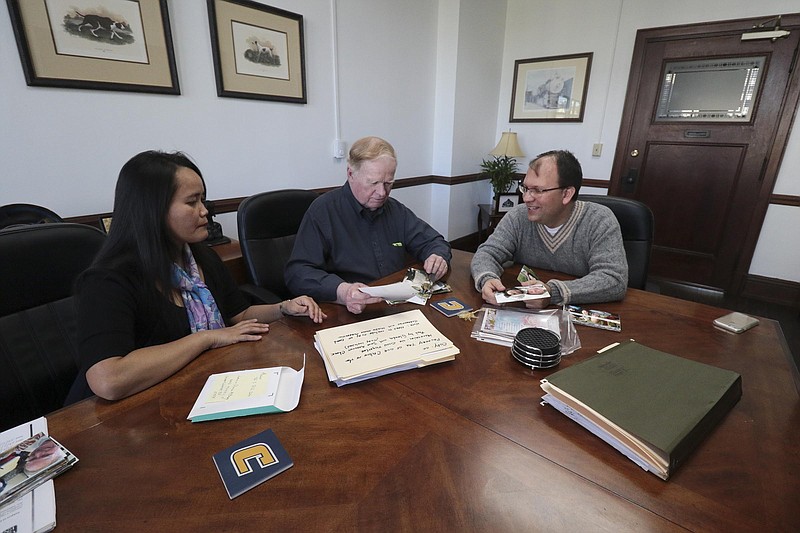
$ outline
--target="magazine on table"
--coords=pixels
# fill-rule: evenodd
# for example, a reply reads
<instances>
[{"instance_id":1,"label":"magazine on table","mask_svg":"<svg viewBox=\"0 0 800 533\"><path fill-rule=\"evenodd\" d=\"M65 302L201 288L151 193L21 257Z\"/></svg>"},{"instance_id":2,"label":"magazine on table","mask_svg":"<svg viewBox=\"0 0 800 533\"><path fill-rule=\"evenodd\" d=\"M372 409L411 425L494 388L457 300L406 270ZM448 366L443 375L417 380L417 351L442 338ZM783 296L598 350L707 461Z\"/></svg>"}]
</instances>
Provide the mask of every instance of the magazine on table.
<instances>
[{"instance_id":1,"label":"magazine on table","mask_svg":"<svg viewBox=\"0 0 800 533\"><path fill-rule=\"evenodd\" d=\"M29 533L43 533L53 530L56 525L56 511L55 492L53 480L49 479L34 488L7 500L0 507L0 531L4 532ZM37 434L49 434L46 417L40 417L4 431L0 435L0 449L9 450ZM17 467L12 457L0 469L3 476ZM8 459L8 455L4 453L4 458Z\"/></svg>"},{"instance_id":2,"label":"magazine on table","mask_svg":"<svg viewBox=\"0 0 800 533\"><path fill-rule=\"evenodd\" d=\"M78 460L73 454L44 431L40 431L0 453L0 506L26 493L73 466Z\"/></svg>"}]
</instances>

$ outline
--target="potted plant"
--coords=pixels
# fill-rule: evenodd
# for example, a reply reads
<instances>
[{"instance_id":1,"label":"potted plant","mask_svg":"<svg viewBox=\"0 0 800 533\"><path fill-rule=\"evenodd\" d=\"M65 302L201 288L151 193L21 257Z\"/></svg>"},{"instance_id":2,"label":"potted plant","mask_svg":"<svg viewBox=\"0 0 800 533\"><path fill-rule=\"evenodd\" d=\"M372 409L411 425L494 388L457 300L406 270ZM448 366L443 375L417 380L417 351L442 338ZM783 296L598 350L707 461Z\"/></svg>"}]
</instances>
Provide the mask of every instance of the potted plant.
<instances>
[{"instance_id":1,"label":"potted plant","mask_svg":"<svg viewBox=\"0 0 800 533\"><path fill-rule=\"evenodd\" d=\"M517 162L515 158L504 155L500 155L488 160L483 160L480 166L482 173L489 178L494 194L495 204L500 195L507 192L511 186L518 178L517 169Z\"/></svg>"}]
</instances>

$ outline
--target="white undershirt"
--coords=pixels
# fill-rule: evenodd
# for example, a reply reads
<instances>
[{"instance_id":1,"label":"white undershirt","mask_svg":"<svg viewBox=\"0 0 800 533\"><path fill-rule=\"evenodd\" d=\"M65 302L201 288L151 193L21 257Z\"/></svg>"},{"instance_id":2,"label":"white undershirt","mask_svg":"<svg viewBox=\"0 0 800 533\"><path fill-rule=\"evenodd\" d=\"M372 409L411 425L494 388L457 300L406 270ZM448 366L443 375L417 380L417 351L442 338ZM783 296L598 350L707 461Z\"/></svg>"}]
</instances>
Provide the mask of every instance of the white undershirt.
<instances>
[{"instance_id":1,"label":"white undershirt","mask_svg":"<svg viewBox=\"0 0 800 533\"><path fill-rule=\"evenodd\" d=\"M563 225L563 224L557 227L553 228L547 227L549 226L544 225L545 230L551 235L549 236L555 236L555 235L560 229Z\"/></svg>"}]
</instances>

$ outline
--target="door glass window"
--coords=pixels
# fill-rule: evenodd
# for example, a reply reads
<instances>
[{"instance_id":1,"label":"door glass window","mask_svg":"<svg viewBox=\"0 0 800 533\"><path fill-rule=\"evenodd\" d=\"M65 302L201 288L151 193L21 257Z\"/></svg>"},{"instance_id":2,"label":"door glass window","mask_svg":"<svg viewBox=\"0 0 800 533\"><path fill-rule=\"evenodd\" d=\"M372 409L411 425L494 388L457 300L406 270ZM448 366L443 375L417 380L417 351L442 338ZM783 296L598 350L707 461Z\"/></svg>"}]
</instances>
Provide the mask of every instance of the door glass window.
<instances>
[{"instance_id":1,"label":"door glass window","mask_svg":"<svg viewBox=\"0 0 800 533\"><path fill-rule=\"evenodd\" d=\"M751 114L764 69L765 57L748 57L722 58L667 62L658 102L656 122L748 122L751 118Z\"/></svg>"}]
</instances>

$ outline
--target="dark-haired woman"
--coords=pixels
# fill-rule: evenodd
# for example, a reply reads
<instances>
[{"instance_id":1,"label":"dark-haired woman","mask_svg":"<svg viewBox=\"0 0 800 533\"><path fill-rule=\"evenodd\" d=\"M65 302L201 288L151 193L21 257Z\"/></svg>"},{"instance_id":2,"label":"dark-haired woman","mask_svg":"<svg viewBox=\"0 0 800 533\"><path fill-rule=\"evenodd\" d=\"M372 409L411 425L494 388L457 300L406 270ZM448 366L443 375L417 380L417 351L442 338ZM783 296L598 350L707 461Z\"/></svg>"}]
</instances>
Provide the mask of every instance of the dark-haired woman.
<instances>
[{"instance_id":1,"label":"dark-haired woman","mask_svg":"<svg viewBox=\"0 0 800 533\"><path fill-rule=\"evenodd\" d=\"M273 305L251 305L238 288L218 256L201 242L207 238L207 210L204 205L206 190L199 168L184 154L149 151L134 156L121 169L116 187L112 225L108 237L92 266L77 281L78 333L81 370L67 399L67 404L93 394L112 401L132 395L164 380L207 350L244 341L256 341L269 331L268 323L286 315L307 316L319 324L325 316L313 298L302 296Z\"/></svg>"}]
</instances>

